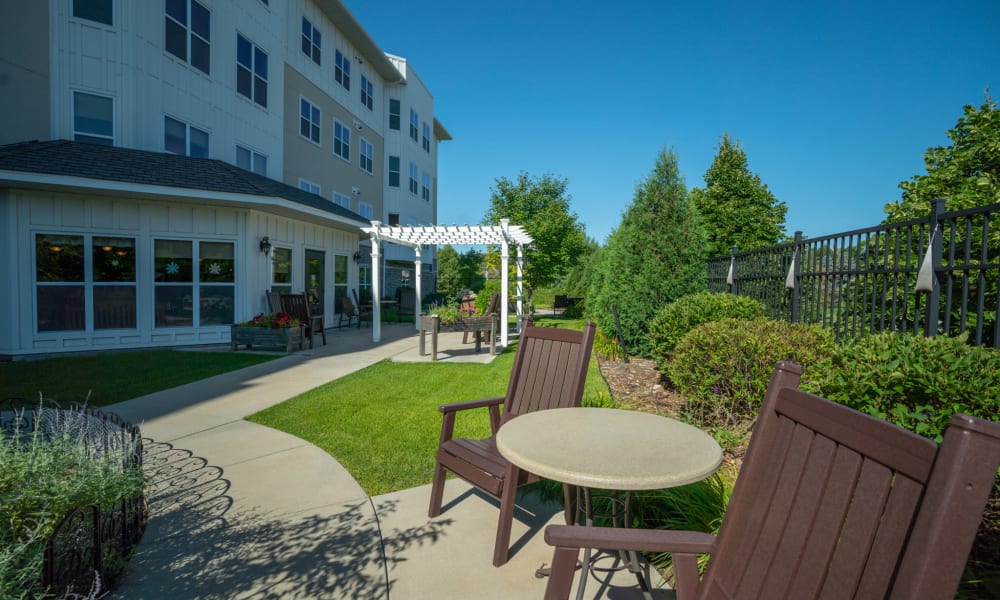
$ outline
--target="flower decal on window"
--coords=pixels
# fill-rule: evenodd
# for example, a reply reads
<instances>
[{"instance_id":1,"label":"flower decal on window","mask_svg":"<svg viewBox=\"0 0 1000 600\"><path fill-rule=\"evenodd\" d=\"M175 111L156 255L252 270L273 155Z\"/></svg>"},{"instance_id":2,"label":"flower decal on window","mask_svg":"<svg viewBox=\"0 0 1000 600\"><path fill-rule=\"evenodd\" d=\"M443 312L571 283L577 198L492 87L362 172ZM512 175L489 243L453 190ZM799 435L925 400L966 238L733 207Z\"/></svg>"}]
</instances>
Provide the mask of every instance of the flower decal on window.
<instances>
[{"instance_id":1,"label":"flower decal on window","mask_svg":"<svg viewBox=\"0 0 1000 600\"><path fill-rule=\"evenodd\" d=\"M221 272L221 266L217 263L214 262L209 265L209 273L213 275L219 275Z\"/></svg>"},{"instance_id":2,"label":"flower decal on window","mask_svg":"<svg viewBox=\"0 0 1000 600\"><path fill-rule=\"evenodd\" d=\"M179 265L176 262L172 261L166 264L165 269L166 273L172 275L176 275L180 269Z\"/></svg>"}]
</instances>

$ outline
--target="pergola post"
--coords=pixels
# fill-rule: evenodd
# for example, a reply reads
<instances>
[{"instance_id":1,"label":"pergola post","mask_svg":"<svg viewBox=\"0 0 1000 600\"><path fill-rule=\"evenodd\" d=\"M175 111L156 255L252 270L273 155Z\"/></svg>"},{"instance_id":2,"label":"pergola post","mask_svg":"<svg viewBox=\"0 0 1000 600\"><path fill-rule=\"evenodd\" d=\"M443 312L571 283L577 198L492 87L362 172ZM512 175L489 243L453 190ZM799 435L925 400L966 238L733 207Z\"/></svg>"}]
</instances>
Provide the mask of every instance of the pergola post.
<instances>
[{"instance_id":1,"label":"pergola post","mask_svg":"<svg viewBox=\"0 0 1000 600\"><path fill-rule=\"evenodd\" d=\"M523 246L520 244L517 245L516 272L516 288L517 298L516 303L517 317L516 319L517 331L520 335L524 313L523 298L523 275L524 259Z\"/></svg>"},{"instance_id":2,"label":"pergola post","mask_svg":"<svg viewBox=\"0 0 1000 600\"><path fill-rule=\"evenodd\" d=\"M509 246L506 233L509 223L508 219L501 219L501 226L505 234L502 239L501 244L501 271L502 275L501 284L501 313L500 322L501 342L502 346L506 347L508 343L508 322L509 304L508 300L509 296Z\"/></svg>"},{"instance_id":3,"label":"pergola post","mask_svg":"<svg viewBox=\"0 0 1000 600\"><path fill-rule=\"evenodd\" d=\"M372 249L371 257L372 267L372 341L376 343L380 341L381 331L380 325L381 321L380 317L381 313L380 264L380 248L379 221L372 221L371 234L370 232Z\"/></svg>"},{"instance_id":4,"label":"pergola post","mask_svg":"<svg viewBox=\"0 0 1000 600\"><path fill-rule=\"evenodd\" d=\"M415 255L415 296L414 319L414 327L419 333L420 327L420 322L422 290L422 263L421 246L414 247Z\"/></svg>"}]
</instances>

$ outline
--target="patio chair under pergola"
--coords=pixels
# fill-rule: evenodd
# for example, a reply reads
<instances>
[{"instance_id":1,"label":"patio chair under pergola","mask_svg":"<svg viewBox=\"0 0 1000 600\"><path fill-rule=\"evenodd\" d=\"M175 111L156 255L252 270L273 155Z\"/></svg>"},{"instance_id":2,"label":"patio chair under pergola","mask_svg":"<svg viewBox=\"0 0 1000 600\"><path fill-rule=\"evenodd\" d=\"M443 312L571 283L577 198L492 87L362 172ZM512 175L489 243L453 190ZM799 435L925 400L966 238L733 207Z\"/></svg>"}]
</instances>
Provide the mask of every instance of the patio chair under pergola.
<instances>
[{"instance_id":1,"label":"patio chair under pergola","mask_svg":"<svg viewBox=\"0 0 1000 600\"><path fill-rule=\"evenodd\" d=\"M532 243L533 239L521 226L510 225L508 220L502 218L500 225L402 226L387 226L373 220L370 227L361 229L370 235L372 248L373 342L380 342L381 294L380 254L382 242L390 242L413 248L415 253L415 329L419 330L419 316L421 312L422 284L422 265L421 250L424 245L492 245L501 247L501 299L509 298L509 287L508 276L511 246L516 247L516 306L518 332L523 318L523 281L524 247ZM504 300L500 302L501 345L506 346L508 342L508 303Z\"/></svg>"}]
</instances>

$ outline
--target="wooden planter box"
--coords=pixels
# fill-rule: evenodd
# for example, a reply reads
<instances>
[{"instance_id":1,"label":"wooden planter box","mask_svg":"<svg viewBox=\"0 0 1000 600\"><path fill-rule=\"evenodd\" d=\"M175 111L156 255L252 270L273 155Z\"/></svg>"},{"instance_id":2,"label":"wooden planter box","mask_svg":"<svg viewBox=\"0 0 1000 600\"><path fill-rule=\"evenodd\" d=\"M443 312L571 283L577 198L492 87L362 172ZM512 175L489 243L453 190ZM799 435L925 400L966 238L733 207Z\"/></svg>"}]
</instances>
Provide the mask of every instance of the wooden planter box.
<instances>
[{"instance_id":1,"label":"wooden planter box","mask_svg":"<svg viewBox=\"0 0 1000 600\"><path fill-rule=\"evenodd\" d=\"M287 353L291 353L293 345L297 345L300 351L303 347L303 334L302 327L271 328L253 327L244 327L231 325L231 342L232 350L236 351L238 346L245 345L247 349L251 349L255 346L264 347L283 347Z\"/></svg>"},{"instance_id":2,"label":"wooden planter box","mask_svg":"<svg viewBox=\"0 0 1000 600\"><path fill-rule=\"evenodd\" d=\"M489 347L491 356L495 354L495 339L498 322L496 316L462 317L452 323L441 325L439 315L420 315L419 350L420 357L426 355L425 348L425 332L431 332L432 347L432 361L437 361L438 335L439 330L470 332L475 333L475 351L480 352L483 335L488 335Z\"/></svg>"}]
</instances>

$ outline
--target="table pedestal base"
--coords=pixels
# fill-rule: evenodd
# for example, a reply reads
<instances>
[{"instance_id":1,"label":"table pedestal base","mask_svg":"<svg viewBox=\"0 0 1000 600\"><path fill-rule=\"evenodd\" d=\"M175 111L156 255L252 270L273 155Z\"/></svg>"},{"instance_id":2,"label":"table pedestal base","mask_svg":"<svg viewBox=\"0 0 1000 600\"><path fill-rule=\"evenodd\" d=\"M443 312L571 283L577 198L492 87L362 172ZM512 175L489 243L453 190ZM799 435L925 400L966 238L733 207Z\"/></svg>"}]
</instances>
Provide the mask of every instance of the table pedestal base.
<instances>
[{"instance_id":1,"label":"table pedestal base","mask_svg":"<svg viewBox=\"0 0 1000 600\"><path fill-rule=\"evenodd\" d=\"M577 594L577 600L583 599L588 578L593 574L600 572L607 573L627 569L635 575L645 600L652 600L648 563L639 557L636 551L605 552L599 549L592 553L592 549L585 547L581 568L581 574ZM620 494L614 491L593 495L590 488L577 488L579 516L581 524L594 527L594 517L610 519L613 527L628 528L630 519L630 505L632 494L629 490ZM609 512L594 515L593 501L595 497L607 500L610 504ZM611 567L596 566L598 562L606 559L614 559Z\"/></svg>"}]
</instances>

